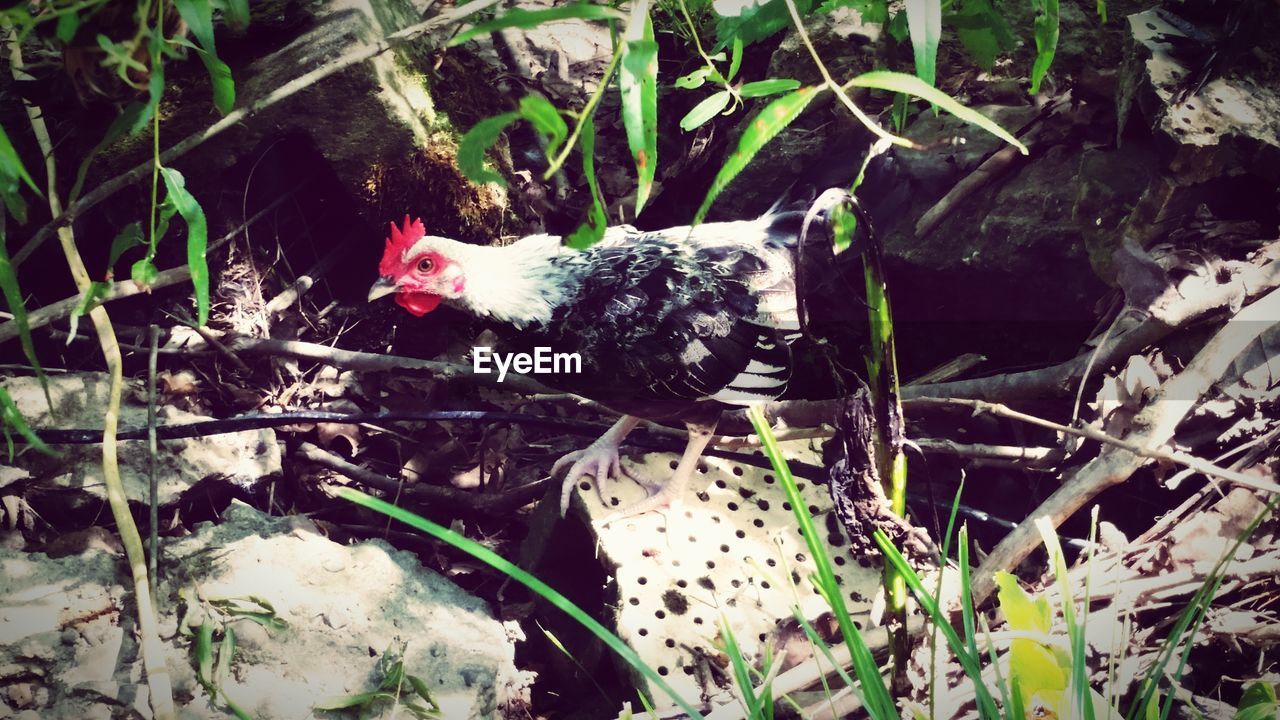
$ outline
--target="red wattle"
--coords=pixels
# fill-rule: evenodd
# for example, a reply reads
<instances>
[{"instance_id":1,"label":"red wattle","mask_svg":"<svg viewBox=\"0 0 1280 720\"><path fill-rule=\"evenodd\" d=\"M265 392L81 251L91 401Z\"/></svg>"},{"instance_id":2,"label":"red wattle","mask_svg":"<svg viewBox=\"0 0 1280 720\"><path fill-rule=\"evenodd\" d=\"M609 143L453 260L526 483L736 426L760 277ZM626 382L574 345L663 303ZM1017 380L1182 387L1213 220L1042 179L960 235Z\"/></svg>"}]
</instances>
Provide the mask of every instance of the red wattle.
<instances>
[{"instance_id":1,"label":"red wattle","mask_svg":"<svg viewBox=\"0 0 1280 720\"><path fill-rule=\"evenodd\" d=\"M442 298L438 295L424 293L402 292L395 295L395 301L413 315L420 317L430 312L438 307Z\"/></svg>"}]
</instances>

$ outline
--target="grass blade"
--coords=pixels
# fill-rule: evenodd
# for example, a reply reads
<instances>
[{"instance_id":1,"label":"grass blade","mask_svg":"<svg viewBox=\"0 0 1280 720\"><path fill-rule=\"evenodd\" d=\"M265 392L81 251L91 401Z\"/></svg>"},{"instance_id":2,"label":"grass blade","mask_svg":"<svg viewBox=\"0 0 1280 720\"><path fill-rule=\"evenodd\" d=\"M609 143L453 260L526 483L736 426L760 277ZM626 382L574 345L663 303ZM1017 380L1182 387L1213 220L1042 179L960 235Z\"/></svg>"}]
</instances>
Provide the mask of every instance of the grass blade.
<instances>
[{"instance_id":1,"label":"grass blade","mask_svg":"<svg viewBox=\"0 0 1280 720\"><path fill-rule=\"evenodd\" d=\"M702 715L686 701L652 668L618 637L560 593L536 577L491 550L464 536L404 509L350 488L340 487L333 490L337 496L400 521L462 551L515 580L570 616L649 681L668 694L675 703L692 718L703 719Z\"/></svg>"}]
</instances>

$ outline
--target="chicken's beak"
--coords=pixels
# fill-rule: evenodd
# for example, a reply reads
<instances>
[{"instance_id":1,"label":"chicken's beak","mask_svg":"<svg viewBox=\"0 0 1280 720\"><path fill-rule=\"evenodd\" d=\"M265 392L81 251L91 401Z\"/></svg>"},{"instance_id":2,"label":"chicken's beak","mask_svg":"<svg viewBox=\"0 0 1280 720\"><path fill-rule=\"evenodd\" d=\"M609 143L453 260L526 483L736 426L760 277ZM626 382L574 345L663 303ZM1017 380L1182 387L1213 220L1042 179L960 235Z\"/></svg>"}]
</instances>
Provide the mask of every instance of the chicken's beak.
<instances>
[{"instance_id":1,"label":"chicken's beak","mask_svg":"<svg viewBox=\"0 0 1280 720\"><path fill-rule=\"evenodd\" d=\"M380 277L372 286L368 295L368 301L372 302L387 295L395 293L398 289L395 282L390 277Z\"/></svg>"}]
</instances>

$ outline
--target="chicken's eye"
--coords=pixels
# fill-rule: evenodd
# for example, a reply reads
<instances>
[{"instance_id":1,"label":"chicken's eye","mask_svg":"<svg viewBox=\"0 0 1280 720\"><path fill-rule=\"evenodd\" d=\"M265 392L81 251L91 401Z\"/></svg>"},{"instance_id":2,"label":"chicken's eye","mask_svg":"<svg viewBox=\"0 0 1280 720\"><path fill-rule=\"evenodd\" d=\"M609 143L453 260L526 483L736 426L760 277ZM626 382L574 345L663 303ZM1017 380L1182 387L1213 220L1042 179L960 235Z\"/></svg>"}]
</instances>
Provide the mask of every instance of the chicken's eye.
<instances>
[{"instance_id":1,"label":"chicken's eye","mask_svg":"<svg viewBox=\"0 0 1280 720\"><path fill-rule=\"evenodd\" d=\"M434 261L430 258L423 258L417 262L417 270L422 273L429 273L434 269L435 265Z\"/></svg>"}]
</instances>

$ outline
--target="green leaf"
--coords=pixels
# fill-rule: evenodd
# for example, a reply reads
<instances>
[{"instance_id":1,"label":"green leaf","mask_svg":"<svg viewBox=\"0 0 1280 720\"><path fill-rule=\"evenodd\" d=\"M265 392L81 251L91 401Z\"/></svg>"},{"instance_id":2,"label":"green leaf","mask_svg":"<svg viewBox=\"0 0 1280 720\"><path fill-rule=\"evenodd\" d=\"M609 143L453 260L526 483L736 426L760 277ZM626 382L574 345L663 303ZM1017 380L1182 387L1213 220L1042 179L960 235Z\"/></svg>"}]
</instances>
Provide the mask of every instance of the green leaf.
<instances>
[{"instance_id":1,"label":"green leaf","mask_svg":"<svg viewBox=\"0 0 1280 720\"><path fill-rule=\"evenodd\" d=\"M744 84L739 90L740 96L745 99L771 95L794 90L802 85L798 80L790 79L767 79Z\"/></svg>"},{"instance_id":2,"label":"green leaf","mask_svg":"<svg viewBox=\"0 0 1280 720\"><path fill-rule=\"evenodd\" d=\"M81 20L78 12L71 10L65 10L58 17L55 34L60 41L65 44L71 44L81 24Z\"/></svg>"},{"instance_id":3,"label":"green leaf","mask_svg":"<svg viewBox=\"0 0 1280 720\"><path fill-rule=\"evenodd\" d=\"M106 273L107 280L111 280L112 270L122 254L133 247L146 244L142 231L140 222L135 221L125 226L112 241Z\"/></svg>"},{"instance_id":4,"label":"green leaf","mask_svg":"<svg viewBox=\"0 0 1280 720\"><path fill-rule=\"evenodd\" d=\"M678 78L674 83L675 87L683 89L696 89L704 85L709 74L714 70L712 67L704 65L685 75Z\"/></svg>"},{"instance_id":5,"label":"green leaf","mask_svg":"<svg viewBox=\"0 0 1280 720\"><path fill-rule=\"evenodd\" d=\"M215 107L224 115L233 109L235 101L235 87L229 67L217 56L212 14L213 8L209 0L174 0L181 17L187 24L199 44L197 51L207 70L211 83Z\"/></svg>"},{"instance_id":6,"label":"green leaf","mask_svg":"<svg viewBox=\"0 0 1280 720\"><path fill-rule=\"evenodd\" d=\"M1011 630L1031 632L1046 634L1051 630L1051 612L1048 602L1043 598L1033 600L1021 587L1016 577L1006 572L997 572L994 577L998 588L998 598L1001 609Z\"/></svg>"},{"instance_id":7,"label":"green leaf","mask_svg":"<svg viewBox=\"0 0 1280 720\"><path fill-rule=\"evenodd\" d=\"M546 154L550 157L554 157L558 152L561 145L568 136L568 127L560 113L551 102L541 95L535 93L523 97L519 104L519 113L521 117L529 121L533 126L544 138L547 144Z\"/></svg>"},{"instance_id":8,"label":"green leaf","mask_svg":"<svg viewBox=\"0 0 1280 720\"><path fill-rule=\"evenodd\" d=\"M0 220L0 289L18 330L20 342L24 355L31 366L40 384L51 411L52 403L49 393L47 379L37 357L23 295L19 285L15 269L10 259L7 247L7 239L2 217Z\"/></svg>"},{"instance_id":9,"label":"green leaf","mask_svg":"<svg viewBox=\"0 0 1280 720\"><path fill-rule=\"evenodd\" d=\"M931 86L935 84L937 50L941 36L941 4L939 0L906 0L907 24L913 48L916 76Z\"/></svg>"},{"instance_id":10,"label":"green leaf","mask_svg":"<svg viewBox=\"0 0 1280 720\"><path fill-rule=\"evenodd\" d=\"M961 104L944 93L926 84L915 76L888 71L872 71L855 77L847 85L877 89L910 94L932 103L962 120L986 130L1016 147L1025 155L1029 152L1024 145L993 121L977 112Z\"/></svg>"},{"instance_id":11,"label":"green leaf","mask_svg":"<svg viewBox=\"0 0 1280 720\"><path fill-rule=\"evenodd\" d=\"M6 184L20 180L26 184L36 195L43 196L28 173L3 127L0 125L0 179L4 180Z\"/></svg>"},{"instance_id":12,"label":"green leaf","mask_svg":"<svg viewBox=\"0 0 1280 720\"><path fill-rule=\"evenodd\" d=\"M745 167L761 148L796 119L818 93L819 87L804 87L771 102L757 114L739 140L738 148L726 161L717 174L695 217L695 224L702 221L714 200Z\"/></svg>"},{"instance_id":13,"label":"green leaf","mask_svg":"<svg viewBox=\"0 0 1280 720\"><path fill-rule=\"evenodd\" d=\"M16 430L27 442L30 446L48 455L55 455L54 451L38 436L34 432L26 422L16 404L6 390L0 386L0 422L3 426L7 437L10 429ZM13 461L13 451L11 440L9 446L9 462Z\"/></svg>"},{"instance_id":14,"label":"green leaf","mask_svg":"<svg viewBox=\"0 0 1280 720\"><path fill-rule=\"evenodd\" d=\"M1242 694L1234 720L1272 720L1276 717L1277 709L1277 695L1275 687L1271 683L1256 681L1247 686Z\"/></svg>"},{"instance_id":15,"label":"green leaf","mask_svg":"<svg viewBox=\"0 0 1280 720\"><path fill-rule=\"evenodd\" d=\"M214 30L212 14L214 9L208 0L173 0L174 4L182 18L201 47L209 53L216 55Z\"/></svg>"},{"instance_id":16,"label":"green leaf","mask_svg":"<svg viewBox=\"0 0 1280 720\"><path fill-rule=\"evenodd\" d=\"M792 20L784 0L745 0L737 3L724 3L715 9L717 13L731 12L728 7L739 11L734 15L722 15L716 26L717 42L717 49L730 46L735 40L740 40L745 46L767 38L792 25ZM798 14L803 18L812 11L814 0L794 0Z\"/></svg>"},{"instance_id":17,"label":"green leaf","mask_svg":"<svg viewBox=\"0 0 1280 720\"><path fill-rule=\"evenodd\" d=\"M1037 13L1034 22L1034 31L1037 53L1031 72L1031 94L1039 93L1040 84L1051 66L1056 53L1059 35L1059 0L1032 0L1032 4Z\"/></svg>"},{"instance_id":18,"label":"green leaf","mask_svg":"<svg viewBox=\"0 0 1280 720\"><path fill-rule=\"evenodd\" d=\"M166 203L170 203L184 219L187 225L187 263L195 292L197 308L197 326L204 326L207 322L210 308L209 289L209 273L207 259L207 221L201 206L185 187L185 181L181 173L171 168L161 168L161 174L164 179L167 192Z\"/></svg>"},{"instance_id":19,"label":"green leaf","mask_svg":"<svg viewBox=\"0 0 1280 720\"><path fill-rule=\"evenodd\" d=\"M584 249L598 242L603 236L607 226L607 219L594 167L594 153L595 139L594 116L588 116L582 120L582 128L579 138L579 147L582 155L583 173L589 187L592 201L587 220L567 238L566 243L571 248Z\"/></svg>"},{"instance_id":20,"label":"green leaf","mask_svg":"<svg viewBox=\"0 0 1280 720\"><path fill-rule=\"evenodd\" d=\"M654 39L652 22L647 13L643 18L640 39L627 40L623 47L619 78L619 87L621 98L621 111L629 146L637 172L636 215L640 213L650 194L655 175L657 158L657 92L658 44Z\"/></svg>"},{"instance_id":21,"label":"green leaf","mask_svg":"<svg viewBox=\"0 0 1280 720\"><path fill-rule=\"evenodd\" d=\"M739 36L734 38L732 48L731 62L726 81L731 82L736 77L741 65L743 54L743 39Z\"/></svg>"},{"instance_id":22,"label":"green leaf","mask_svg":"<svg viewBox=\"0 0 1280 720\"><path fill-rule=\"evenodd\" d=\"M485 154L494 145L505 128L520 117L519 113L509 112L482 120L465 133L458 146L457 159L459 170L474 183L494 183L506 187L506 181L501 175L485 167Z\"/></svg>"},{"instance_id":23,"label":"green leaf","mask_svg":"<svg viewBox=\"0 0 1280 720\"><path fill-rule=\"evenodd\" d=\"M681 119L680 126L684 131L690 131L706 123L726 108L733 98L727 90L721 90L709 96L700 102Z\"/></svg>"},{"instance_id":24,"label":"green leaf","mask_svg":"<svg viewBox=\"0 0 1280 720\"><path fill-rule=\"evenodd\" d=\"M78 325L80 318L102 302L112 287L113 282L97 281L92 281L89 287L81 295L78 303L71 313L69 319L70 328L67 342L68 346L78 333Z\"/></svg>"},{"instance_id":25,"label":"green leaf","mask_svg":"<svg viewBox=\"0 0 1280 720\"><path fill-rule=\"evenodd\" d=\"M202 50L197 52L205 66L210 78L214 105L221 114L226 115L234 109L236 96L235 84L230 69L223 61L209 53Z\"/></svg>"},{"instance_id":26,"label":"green leaf","mask_svg":"<svg viewBox=\"0 0 1280 720\"><path fill-rule=\"evenodd\" d=\"M904 11L898 11L888 23L887 28L890 35L895 41L900 43L906 40L909 35L909 30L907 24L907 13Z\"/></svg>"},{"instance_id":27,"label":"green leaf","mask_svg":"<svg viewBox=\"0 0 1280 720\"><path fill-rule=\"evenodd\" d=\"M197 679L211 695L216 695L216 688L213 683L213 674L214 656L213 642L214 628L211 621L206 618L200 626L196 641L195 652L197 663Z\"/></svg>"},{"instance_id":28,"label":"green leaf","mask_svg":"<svg viewBox=\"0 0 1280 720\"><path fill-rule=\"evenodd\" d=\"M623 13L610 7L583 2L540 10L510 9L493 20L478 24L458 34L448 43L449 47L458 45L478 36L487 34L506 28L531 28L547 22L570 19L596 20L621 19L625 17Z\"/></svg>"},{"instance_id":29,"label":"green leaf","mask_svg":"<svg viewBox=\"0 0 1280 720\"><path fill-rule=\"evenodd\" d=\"M249 4L248 0L222 0L219 5L223 13L224 20L233 28L238 30L246 27L250 24L251 16Z\"/></svg>"},{"instance_id":30,"label":"green leaf","mask_svg":"<svg viewBox=\"0 0 1280 720\"><path fill-rule=\"evenodd\" d=\"M149 258L144 258L137 261L132 265L131 274L131 279L140 289L149 290L156 280L159 273L158 269Z\"/></svg>"}]
</instances>

